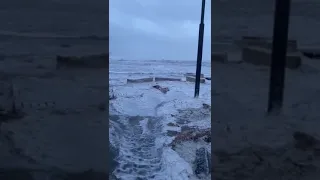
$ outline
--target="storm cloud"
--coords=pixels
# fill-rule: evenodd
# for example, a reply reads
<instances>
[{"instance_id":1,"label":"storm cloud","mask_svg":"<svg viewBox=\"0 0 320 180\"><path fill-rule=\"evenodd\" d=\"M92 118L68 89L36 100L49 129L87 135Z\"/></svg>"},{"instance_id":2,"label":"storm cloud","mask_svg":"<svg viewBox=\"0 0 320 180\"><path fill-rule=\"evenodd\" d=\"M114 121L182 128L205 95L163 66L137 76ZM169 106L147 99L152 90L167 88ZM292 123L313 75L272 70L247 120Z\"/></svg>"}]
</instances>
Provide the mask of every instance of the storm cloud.
<instances>
[{"instance_id":1,"label":"storm cloud","mask_svg":"<svg viewBox=\"0 0 320 180\"><path fill-rule=\"evenodd\" d=\"M170 60L196 60L197 52L199 26L201 6L201 0L151 0L110 0L109 3L109 39L109 46L111 57L116 58L135 60L139 59L144 60L157 60L161 59ZM205 23L203 60L205 61L210 59L211 9L211 4L209 0L206 2Z\"/></svg>"}]
</instances>

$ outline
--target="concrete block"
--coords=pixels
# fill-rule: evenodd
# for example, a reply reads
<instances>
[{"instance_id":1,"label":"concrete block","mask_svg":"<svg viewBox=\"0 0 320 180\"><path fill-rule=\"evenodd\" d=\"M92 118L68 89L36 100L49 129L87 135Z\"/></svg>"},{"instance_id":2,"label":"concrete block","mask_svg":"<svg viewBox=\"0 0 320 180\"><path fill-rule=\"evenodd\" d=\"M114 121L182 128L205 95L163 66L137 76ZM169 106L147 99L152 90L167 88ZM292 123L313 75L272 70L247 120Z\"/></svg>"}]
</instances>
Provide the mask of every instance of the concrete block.
<instances>
[{"instance_id":1,"label":"concrete block","mask_svg":"<svg viewBox=\"0 0 320 180\"><path fill-rule=\"evenodd\" d=\"M162 81L181 81L181 79L175 78L169 78L159 77L155 77L155 81L157 82Z\"/></svg>"},{"instance_id":2,"label":"concrete block","mask_svg":"<svg viewBox=\"0 0 320 180\"><path fill-rule=\"evenodd\" d=\"M185 77L189 76L194 77L196 77L196 74L194 73L187 73L186 72ZM204 78L204 75L202 74L200 74L200 78Z\"/></svg>"},{"instance_id":3,"label":"concrete block","mask_svg":"<svg viewBox=\"0 0 320 180\"><path fill-rule=\"evenodd\" d=\"M153 79L155 78L142 78L138 79L127 79L127 83L140 83L149 82L153 82Z\"/></svg>"},{"instance_id":4,"label":"concrete block","mask_svg":"<svg viewBox=\"0 0 320 180\"><path fill-rule=\"evenodd\" d=\"M189 82L195 82L195 80L196 78L192 76L186 76L186 81ZM200 83L205 83L205 78L200 78Z\"/></svg>"},{"instance_id":5,"label":"concrete block","mask_svg":"<svg viewBox=\"0 0 320 180\"><path fill-rule=\"evenodd\" d=\"M294 52L298 51L298 45L296 40L288 40L287 45L287 52ZM267 40L266 43L265 48L269 48L268 49L272 50L272 45L273 47L272 42L273 44L272 40Z\"/></svg>"},{"instance_id":6,"label":"concrete block","mask_svg":"<svg viewBox=\"0 0 320 180\"><path fill-rule=\"evenodd\" d=\"M243 48L252 46L257 47L265 48L271 50L272 50L272 46L273 40L272 38L263 37L249 36L243 36L241 40L237 40L234 42L238 47ZM296 40L288 40L287 48L287 52L294 52L298 51L298 44Z\"/></svg>"},{"instance_id":7,"label":"concrete block","mask_svg":"<svg viewBox=\"0 0 320 180\"><path fill-rule=\"evenodd\" d=\"M265 49L266 48L252 47L246 47L248 48L243 48L242 57L243 61L256 65L261 65L270 66L271 62L271 50ZM291 69L295 69L301 66L301 57L299 52L288 52L287 55L286 67Z\"/></svg>"},{"instance_id":8,"label":"concrete block","mask_svg":"<svg viewBox=\"0 0 320 180\"><path fill-rule=\"evenodd\" d=\"M214 62L212 61L223 63L227 63L228 61L228 54L225 52L219 53L221 52L212 52L211 55L211 61Z\"/></svg>"},{"instance_id":9,"label":"concrete block","mask_svg":"<svg viewBox=\"0 0 320 180\"><path fill-rule=\"evenodd\" d=\"M243 36L241 40L238 42L240 47L243 48L251 46L257 47L268 48L269 44L267 43L268 39L264 37L248 36Z\"/></svg>"},{"instance_id":10,"label":"concrete block","mask_svg":"<svg viewBox=\"0 0 320 180\"><path fill-rule=\"evenodd\" d=\"M56 59L56 68L58 69L62 67L71 68L109 68L109 55L107 54L101 54L99 55L94 55L78 57L74 56L57 56Z\"/></svg>"}]
</instances>

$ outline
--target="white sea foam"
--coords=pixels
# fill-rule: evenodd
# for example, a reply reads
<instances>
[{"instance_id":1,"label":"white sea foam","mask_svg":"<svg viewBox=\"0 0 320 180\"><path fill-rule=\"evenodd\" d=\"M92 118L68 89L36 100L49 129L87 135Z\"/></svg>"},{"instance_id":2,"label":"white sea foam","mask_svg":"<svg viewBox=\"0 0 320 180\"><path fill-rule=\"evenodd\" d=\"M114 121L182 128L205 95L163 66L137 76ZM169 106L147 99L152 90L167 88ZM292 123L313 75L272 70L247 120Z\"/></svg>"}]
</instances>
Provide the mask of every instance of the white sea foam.
<instances>
[{"instance_id":1,"label":"white sea foam","mask_svg":"<svg viewBox=\"0 0 320 180\"><path fill-rule=\"evenodd\" d=\"M200 99L193 99L194 88L194 84L186 82L160 82L156 84L170 88L166 95L151 87L156 83L128 84L114 84L110 83L117 98L111 102L113 108L120 114L128 117L145 116L137 122L130 122L131 126L124 129L120 144L120 155L117 160L121 162L121 169L116 172L117 176L123 179L134 179L138 177L147 179L170 180L182 180L191 179L193 172L191 164L183 159L179 154L167 146L174 138L166 136L163 132L170 128L167 124L176 120L169 115L178 113L178 109L195 108L201 107L203 102L210 104L211 98L210 93L211 85L209 81L201 86ZM141 69L143 73L148 73L152 76L170 71L175 73L170 74L182 77L182 73L195 72L195 63L185 62L176 63L153 61L144 62L128 61L110 61L110 70L114 72L110 74L110 79L125 82L122 78L127 78L125 73L129 74ZM202 68L203 72L206 76L210 76L210 64ZM197 122L205 127L210 127L210 123L205 123ZM149 166L145 169L139 166L141 163ZM127 121L134 121L131 117ZM146 170L150 173L143 174ZM152 117L152 119L146 118L148 116ZM152 63L158 64L154 66ZM130 170L130 166L134 167Z\"/></svg>"}]
</instances>

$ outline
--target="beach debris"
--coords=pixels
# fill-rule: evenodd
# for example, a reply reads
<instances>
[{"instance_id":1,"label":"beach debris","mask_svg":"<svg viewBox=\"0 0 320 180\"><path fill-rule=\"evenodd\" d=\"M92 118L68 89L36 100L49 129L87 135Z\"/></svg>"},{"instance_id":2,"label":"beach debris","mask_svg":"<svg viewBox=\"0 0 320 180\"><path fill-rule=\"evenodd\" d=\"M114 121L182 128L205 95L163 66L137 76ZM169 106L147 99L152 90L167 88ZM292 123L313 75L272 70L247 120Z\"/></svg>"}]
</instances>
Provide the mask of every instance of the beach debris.
<instances>
[{"instance_id":1,"label":"beach debris","mask_svg":"<svg viewBox=\"0 0 320 180\"><path fill-rule=\"evenodd\" d=\"M162 93L166 94L169 90L169 88L167 87L162 87L159 85L156 85L152 86L152 87L161 91Z\"/></svg>"},{"instance_id":2,"label":"beach debris","mask_svg":"<svg viewBox=\"0 0 320 180\"><path fill-rule=\"evenodd\" d=\"M211 106L209 104L203 103L203 108L206 109L211 109Z\"/></svg>"},{"instance_id":3,"label":"beach debris","mask_svg":"<svg viewBox=\"0 0 320 180\"><path fill-rule=\"evenodd\" d=\"M200 130L195 128L188 128L188 130L182 131L176 135L175 139L168 145L173 147L178 144L187 141L195 141L203 138L205 141L209 140L209 137L212 137L211 136L211 128L203 129ZM211 142L211 138L210 139Z\"/></svg>"}]
</instances>

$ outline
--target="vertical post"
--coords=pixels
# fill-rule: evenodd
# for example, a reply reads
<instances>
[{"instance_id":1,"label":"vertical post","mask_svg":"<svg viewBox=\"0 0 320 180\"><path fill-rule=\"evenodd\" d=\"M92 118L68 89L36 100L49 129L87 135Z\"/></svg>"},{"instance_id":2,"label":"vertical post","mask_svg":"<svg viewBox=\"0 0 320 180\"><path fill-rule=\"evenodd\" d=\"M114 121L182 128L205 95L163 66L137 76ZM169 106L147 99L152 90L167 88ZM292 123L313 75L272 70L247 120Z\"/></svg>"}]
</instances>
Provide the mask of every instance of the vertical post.
<instances>
[{"instance_id":1,"label":"vertical post","mask_svg":"<svg viewBox=\"0 0 320 180\"><path fill-rule=\"evenodd\" d=\"M289 24L290 8L291 0L276 0L275 6L274 23L273 36L272 53L269 88L268 111L268 113L280 113L282 109L283 101L284 88L285 76L286 58L288 39L288 32Z\"/></svg>"},{"instance_id":2,"label":"vertical post","mask_svg":"<svg viewBox=\"0 0 320 180\"><path fill-rule=\"evenodd\" d=\"M199 26L199 31L198 44L197 61L196 74L195 87L195 91L194 96L195 98L199 96L200 86L200 80L201 72L202 60L203 44L204 26L204 22L205 4L205 0L202 0L201 16L201 20Z\"/></svg>"}]
</instances>

